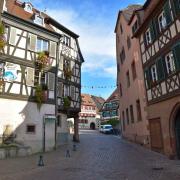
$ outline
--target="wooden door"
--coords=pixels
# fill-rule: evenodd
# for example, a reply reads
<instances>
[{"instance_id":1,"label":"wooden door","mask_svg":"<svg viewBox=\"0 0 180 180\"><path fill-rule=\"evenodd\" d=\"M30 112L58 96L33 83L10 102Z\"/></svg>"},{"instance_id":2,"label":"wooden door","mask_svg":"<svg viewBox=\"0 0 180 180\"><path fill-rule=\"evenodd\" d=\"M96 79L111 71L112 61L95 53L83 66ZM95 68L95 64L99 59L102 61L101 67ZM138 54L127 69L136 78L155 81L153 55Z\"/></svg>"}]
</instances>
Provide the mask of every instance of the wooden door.
<instances>
[{"instance_id":1,"label":"wooden door","mask_svg":"<svg viewBox=\"0 0 180 180\"><path fill-rule=\"evenodd\" d=\"M160 119L151 119L150 121L149 119L150 132L151 142L151 146L152 150L160 152L163 152L163 141L162 137L161 124Z\"/></svg>"},{"instance_id":2,"label":"wooden door","mask_svg":"<svg viewBox=\"0 0 180 180\"><path fill-rule=\"evenodd\" d=\"M180 111L177 115L175 123L175 128L176 142L176 148L178 159L180 159Z\"/></svg>"}]
</instances>

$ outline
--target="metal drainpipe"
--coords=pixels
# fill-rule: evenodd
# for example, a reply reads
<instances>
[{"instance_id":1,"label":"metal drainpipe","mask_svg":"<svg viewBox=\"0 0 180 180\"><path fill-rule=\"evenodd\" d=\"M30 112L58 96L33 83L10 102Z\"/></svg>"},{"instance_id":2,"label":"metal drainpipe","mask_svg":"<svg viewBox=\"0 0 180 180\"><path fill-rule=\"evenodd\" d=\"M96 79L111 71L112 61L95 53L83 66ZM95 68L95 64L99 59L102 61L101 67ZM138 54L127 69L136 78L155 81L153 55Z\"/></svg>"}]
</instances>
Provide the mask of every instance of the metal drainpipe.
<instances>
[{"instance_id":1,"label":"metal drainpipe","mask_svg":"<svg viewBox=\"0 0 180 180\"><path fill-rule=\"evenodd\" d=\"M57 48L56 57L57 61L56 59L56 68L55 83L55 118L56 116L55 125L55 151L57 148L57 124L58 110L58 104L57 91L58 77L58 72L59 58L59 53L60 43L60 39L57 44Z\"/></svg>"}]
</instances>

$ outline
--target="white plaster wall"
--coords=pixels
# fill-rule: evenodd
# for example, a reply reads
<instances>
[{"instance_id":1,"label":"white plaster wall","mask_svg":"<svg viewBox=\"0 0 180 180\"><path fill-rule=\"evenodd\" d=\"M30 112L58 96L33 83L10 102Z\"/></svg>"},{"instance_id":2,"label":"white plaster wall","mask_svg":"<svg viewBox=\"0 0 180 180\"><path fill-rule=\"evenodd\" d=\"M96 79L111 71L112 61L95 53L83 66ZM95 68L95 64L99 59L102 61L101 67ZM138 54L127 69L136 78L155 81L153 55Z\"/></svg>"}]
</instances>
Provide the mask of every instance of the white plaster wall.
<instances>
[{"instance_id":1,"label":"white plaster wall","mask_svg":"<svg viewBox=\"0 0 180 180\"><path fill-rule=\"evenodd\" d=\"M37 109L37 105L38 104L25 101L11 100L4 99L0 99L0 110L1 108L0 115L0 135L2 135L4 126L9 125L11 125L17 137L16 136L16 141L17 141L27 146L31 147L33 153L37 152L42 150L43 134L43 116L46 114L54 114L55 110L55 106L53 105L43 104L40 111ZM36 132L33 134L27 134L26 129L26 125L28 124L34 124L36 127ZM51 141L54 139L54 135L53 138L51 133L47 134L47 135ZM49 146L47 141L45 145Z\"/></svg>"},{"instance_id":2,"label":"white plaster wall","mask_svg":"<svg viewBox=\"0 0 180 180\"><path fill-rule=\"evenodd\" d=\"M69 131L67 117L67 115L62 113L59 113L59 114L61 117L61 126L57 127L57 145L67 144L66 143L68 142L70 132L69 134Z\"/></svg>"}]
</instances>

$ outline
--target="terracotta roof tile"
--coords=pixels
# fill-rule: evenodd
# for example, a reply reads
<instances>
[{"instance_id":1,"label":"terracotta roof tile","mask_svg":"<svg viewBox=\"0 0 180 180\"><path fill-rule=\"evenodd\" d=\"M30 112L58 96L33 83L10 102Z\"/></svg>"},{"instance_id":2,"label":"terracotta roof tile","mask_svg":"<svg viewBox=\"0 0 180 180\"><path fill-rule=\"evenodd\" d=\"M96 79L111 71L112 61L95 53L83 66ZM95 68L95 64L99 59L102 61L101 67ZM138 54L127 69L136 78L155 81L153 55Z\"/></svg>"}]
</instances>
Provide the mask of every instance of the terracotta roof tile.
<instances>
[{"instance_id":1,"label":"terracotta roof tile","mask_svg":"<svg viewBox=\"0 0 180 180\"><path fill-rule=\"evenodd\" d=\"M32 9L33 13L28 12L24 10L24 3L19 2L21 1L13 0L6 0L6 2L7 12L13 15L28 21L33 22L33 16L34 18L35 14L39 14L40 12L40 11L34 8ZM44 29L45 28L51 31L54 31L52 27L45 21L44 25ZM41 13L41 15L44 19L50 17L44 13Z\"/></svg>"},{"instance_id":2,"label":"terracotta roof tile","mask_svg":"<svg viewBox=\"0 0 180 180\"><path fill-rule=\"evenodd\" d=\"M87 94L81 94L82 105L96 106L94 102L91 97L91 95Z\"/></svg>"}]
</instances>

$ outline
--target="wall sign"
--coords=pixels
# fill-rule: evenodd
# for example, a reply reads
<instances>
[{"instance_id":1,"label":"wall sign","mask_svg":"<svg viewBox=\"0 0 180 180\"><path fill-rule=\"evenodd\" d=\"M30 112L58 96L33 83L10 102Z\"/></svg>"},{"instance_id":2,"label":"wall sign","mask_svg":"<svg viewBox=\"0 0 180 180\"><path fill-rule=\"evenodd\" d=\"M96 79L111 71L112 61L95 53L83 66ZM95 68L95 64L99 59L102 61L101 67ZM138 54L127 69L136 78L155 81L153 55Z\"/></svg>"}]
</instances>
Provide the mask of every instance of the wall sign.
<instances>
[{"instance_id":1,"label":"wall sign","mask_svg":"<svg viewBox=\"0 0 180 180\"><path fill-rule=\"evenodd\" d=\"M17 72L18 68L17 70L17 65L16 65L12 63L6 63L5 67L4 80L7 81L11 82L16 80L17 78Z\"/></svg>"}]
</instances>

